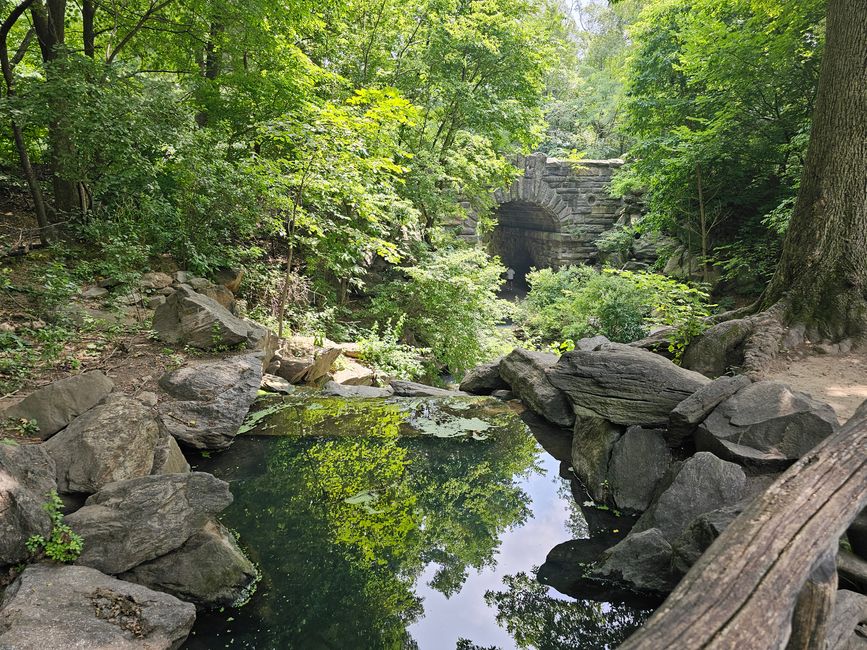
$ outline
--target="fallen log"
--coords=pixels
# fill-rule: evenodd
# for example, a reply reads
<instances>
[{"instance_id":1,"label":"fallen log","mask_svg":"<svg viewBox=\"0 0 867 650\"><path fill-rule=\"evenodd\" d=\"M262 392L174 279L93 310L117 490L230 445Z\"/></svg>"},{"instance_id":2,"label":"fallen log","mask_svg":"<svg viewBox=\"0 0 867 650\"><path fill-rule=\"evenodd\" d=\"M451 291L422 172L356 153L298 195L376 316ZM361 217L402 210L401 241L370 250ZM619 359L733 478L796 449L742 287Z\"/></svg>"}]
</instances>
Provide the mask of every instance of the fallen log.
<instances>
[{"instance_id":1,"label":"fallen log","mask_svg":"<svg viewBox=\"0 0 867 650\"><path fill-rule=\"evenodd\" d=\"M803 614L807 609L814 620L810 625L821 627L827 623L815 614L825 609L821 605L807 606L809 601L816 598L816 574L842 534L867 503L867 405L866 401L845 425L790 468L759 497L721 534L647 623L620 647L624 650L723 648L751 649L786 648L792 634L794 612L799 600L801 613L795 627L799 639L811 636ZM812 585L804 586L812 575Z\"/></svg>"}]
</instances>

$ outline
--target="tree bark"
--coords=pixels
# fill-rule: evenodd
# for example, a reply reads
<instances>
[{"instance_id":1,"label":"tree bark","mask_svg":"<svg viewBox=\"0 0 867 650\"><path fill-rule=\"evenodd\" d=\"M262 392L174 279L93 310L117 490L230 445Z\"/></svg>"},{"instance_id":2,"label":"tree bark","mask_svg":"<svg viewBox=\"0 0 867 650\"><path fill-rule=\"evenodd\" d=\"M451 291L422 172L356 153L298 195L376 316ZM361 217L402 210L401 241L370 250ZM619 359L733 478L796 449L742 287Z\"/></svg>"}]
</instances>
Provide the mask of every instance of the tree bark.
<instances>
[{"instance_id":1,"label":"tree bark","mask_svg":"<svg viewBox=\"0 0 867 650\"><path fill-rule=\"evenodd\" d=\"M810 335L838 340L848 337L863 338L867 330L867 176L867 11L863 3L850 0L829 0L827 12L827 37L813 117L813 125L799 192L779 264L763 300L763 308L780 301L786 305L786 321L806 324Z\"/></svg>"}]
</instances>

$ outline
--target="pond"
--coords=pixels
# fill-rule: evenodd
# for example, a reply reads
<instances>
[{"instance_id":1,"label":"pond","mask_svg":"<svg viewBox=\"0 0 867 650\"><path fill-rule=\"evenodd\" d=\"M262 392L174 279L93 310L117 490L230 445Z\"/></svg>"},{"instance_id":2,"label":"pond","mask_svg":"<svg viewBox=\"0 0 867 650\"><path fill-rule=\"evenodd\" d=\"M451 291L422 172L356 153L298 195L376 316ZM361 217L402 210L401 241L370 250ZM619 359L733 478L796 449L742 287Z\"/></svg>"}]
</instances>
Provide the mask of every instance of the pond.
<instances>
[{"instance_id":1,"label":"pond","mask_svg":"<svg viewBox=\"0 0 867 650\"><path fill-rule=\"evenodd\" d=\"M257 405L264 416L226 452L199 460L195 467L229 481L235 500L221 519L239 534L243 546L262 572L261 582L250 602L241 607L200 614L185 648L362 649L481 650L518 648L563 649L615 647L651 613L649 607L605 603L566 596L536 580L536 572L553 546L565 541L589 537L588 523L558 460L543 449L540 440L558 456L568 455L568 435L537 424L531 428L511 406L488 398L414 399L347 399L297 394Z\"/></svg>"}]
</instances>

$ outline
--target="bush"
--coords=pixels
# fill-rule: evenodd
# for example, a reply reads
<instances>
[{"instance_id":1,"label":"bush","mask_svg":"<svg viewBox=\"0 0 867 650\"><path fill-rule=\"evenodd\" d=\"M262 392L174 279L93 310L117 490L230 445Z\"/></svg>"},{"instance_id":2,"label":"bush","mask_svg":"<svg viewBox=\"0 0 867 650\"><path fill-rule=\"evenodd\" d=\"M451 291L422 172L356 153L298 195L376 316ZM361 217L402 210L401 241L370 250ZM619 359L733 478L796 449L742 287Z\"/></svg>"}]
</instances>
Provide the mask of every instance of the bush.
<instances>
[{"instance_id":1,"label":"bush","mask_svg":"<svg viewBox=\"0 0 867 650\"><path fill-rule=\"evenodd\" d=\"M421 259L416 266L402 268L405 279L387 283L380 287L372 302L372 314L381 322L405 316L406 337L411 336L422 345L430 348L434 358L456 375L460 375L480 362L496 354L494 347L498 338L497 324L502 321L509 309L508 303L497 297L505 269L496 258L491 258L479 248L458 248L438 251Z\"/></svg>"},{"instance_id":2,"label":"bush","mask_svg":"<svg viewBox=\"0 0 867 650\"><path fill-rule=\"evenodd\" d=\"M26 543L27 548L37 560L41 555L57 562L68 563L74 562L80 555L84 544L83 539L66 524L62 512L63 504L56 491L52 490L47 496L49 500L42 507L47 511L52 522L52 528L48 538L38 534L31 536Z\"/></svg>"},{"instance_id":3,"label":"bush","mask_svg":"<svg viewBox=\"0 0 867 650\"><path fill-rule=\"evenodd\" d=\"M426 374L425 365L421 357L429 353L429 349L413 347L401 341L406 315L402 315L393 326L390 319L382 329L376 322L370 333L358 341L361 348L361 358L374 366L378 374L393 378L411 380L417 379Z\"/></svg>"},{"instance_id":4,"label":"bush","mask_svg":"<svg viewBox=\"0 0 867 650\"><path fill-rule=\"evenodd\" d=\"M699 333L703 327L704 319L709 313L708 296L703 290L689 286L655 273L607 270L598 272L588 267L567 267L557 271L546 269L533 271L526 276L531 289L522 307L520 318L525 329L530 333L548 340L575 339L601 334L616 342L630 342L645 337L653 326L674 326L677 332L671 339L671 350L678 355L690 338Z\"/></svg>"}]
</instances>

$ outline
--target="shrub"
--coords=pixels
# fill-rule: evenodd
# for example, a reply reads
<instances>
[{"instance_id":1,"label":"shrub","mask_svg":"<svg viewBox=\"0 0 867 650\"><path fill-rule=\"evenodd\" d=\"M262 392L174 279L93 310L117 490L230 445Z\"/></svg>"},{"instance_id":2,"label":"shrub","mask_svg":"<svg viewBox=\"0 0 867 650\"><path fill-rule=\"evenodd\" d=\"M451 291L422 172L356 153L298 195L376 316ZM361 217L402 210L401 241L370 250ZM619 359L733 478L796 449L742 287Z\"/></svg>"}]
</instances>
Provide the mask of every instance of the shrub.
<instances>
[{"instance_id":1,"label":"shrub","mask_svg":"<svg viewBox=\"0 0 867 650\"><path fill-rule=\"evenodd\" d=\"M394 378L412 380L422 377L425 373L425 367L421 356L430 353L429 349L413 347L401 341L405 319L405 315L401 315L393 326L390 319L384 327L380 328L379 324L375 323L370 333L359 340L361 351L361 358L374 366L378 374Z\"/></svg>"},{"instance_id":2,"label":"shrub","mask_svg":"<svg viewBox=\"0 0 867 650\"><path fill-rule=\"evenodd\" d=\"M508 303L497 297L505 269L496 258L491 258L479 248L456 248L434 252L420 259L416 266L402 268L405 279L387 283L380 287L372 303L372 312L379 321L398 318L405 313L405 330L421 344L430 348L435 359L458 376L481 361L494 354L493 343L498 339L497 324L503 320L509 308Z\"/></svg>"},{"instance_id":3,"label":"shrub","mask_svg":"<svg viewBox=\"0 0 867 650\"><path fill-rule=\"evenodd\" d=\"M63 504L56 491L52 490L48 495L48 501L42 506L49 514L52 524L52 528L48 538L37 534L30 537L26 543L27 549L35 556L43 555L56 562L69 563L73 562L80 556L84 543L83 539L64 523L64 518L61 511Z\"/></svg>"},{"instance_id":4,"label":"shrub","mask_svg":"<svg viewBox=\"0 0 867 650\"><path fill-rule=\"evenodd\" d=\"M630 342L644 337L653 326L671 326L677 329L671 339L671 351L679 354L689 340L704 328L704 318L710 313L706 292L655 273L607 270L598 272L588 267L567 267L557 271L546 269L532 271L527 277L531 289L522 308L520 318L525 329L530 333L548 340L575 339L600 334L615 342Z\"/></svg>"}]
</instances>

